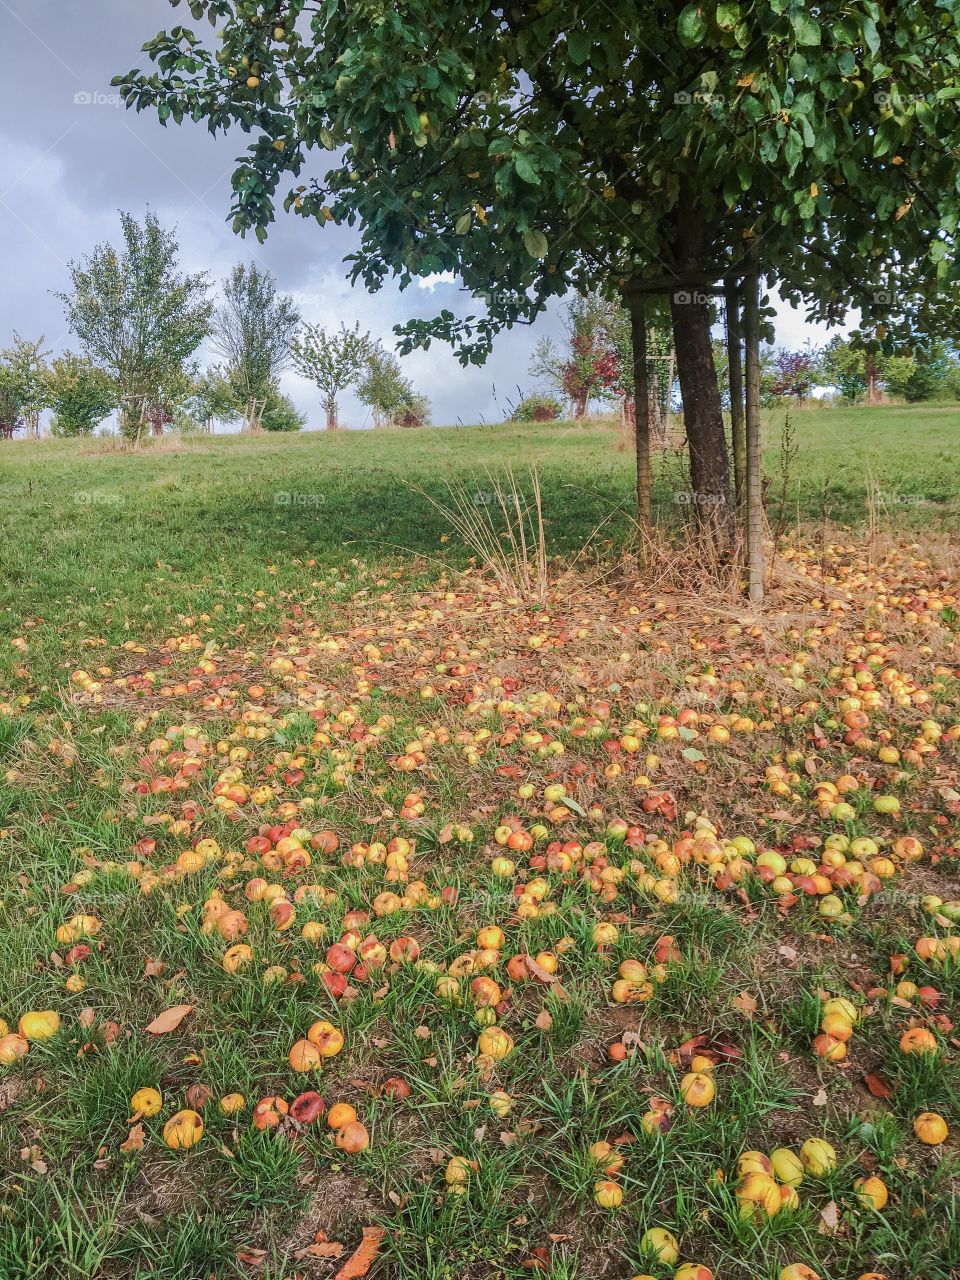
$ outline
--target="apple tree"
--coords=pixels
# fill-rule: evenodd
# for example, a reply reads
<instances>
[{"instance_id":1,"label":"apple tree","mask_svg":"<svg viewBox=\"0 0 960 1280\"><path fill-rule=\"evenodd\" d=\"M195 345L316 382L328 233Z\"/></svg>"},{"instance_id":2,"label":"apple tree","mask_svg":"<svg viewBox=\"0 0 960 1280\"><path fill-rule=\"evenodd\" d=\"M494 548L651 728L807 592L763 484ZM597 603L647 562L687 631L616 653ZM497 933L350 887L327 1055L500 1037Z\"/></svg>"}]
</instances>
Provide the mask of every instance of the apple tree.
<instances>
[{"instance_id":1,"label":"apple tree","mask_svg":"<svg viewBox=\"0 0 960 1280\"><path fill-rule=\"evenodd\" d=\"M328 431L338 428L338 411L337 398L340 393L358 381L363 373L374 350L374 345L369 335L361 332L357 322L352 329L341 323L338 331L328 331L319 326L307 324L291 346L293 364L300 374L315 383L321 393Z\"/></svg>"},{"instance_id":2,"label":"apple tree","mask_svg":"<svg viewBox=\"0 0 960 1280\"><path fill-rule=\"evenodd\" d=\"M908 337L917 326L957 324L945 287L956 278L960 72L960 0L767 0L627 0L614 6L587 0L542 0L535 4L396 0L188 0L194 22L210 19L209 33L177 25L144 45L155 67L117 77L129 107L155 110L162 121L202 120L214 132L238 126L253 137L233 176L233 228L264 236L278 203L304 217L357 230L348 273L371 290L436 272L454 272L482 307L459 319L450 310L400 327L401 351L442 338L455 344L463 361L483 361L498 330L532 320L559 294L601 286L622 294L632 311L635 341L643 342L643 300L657 290L669 297L697 509L719 533L729 526L728 456L711 339L713 287L758 274L815 319L835 322L857 307L882 338ZM638 431L639 500L642 517L650 515L649 463ZM316 172L309 153L328 157Z\"/></svg>"}]
</instances>

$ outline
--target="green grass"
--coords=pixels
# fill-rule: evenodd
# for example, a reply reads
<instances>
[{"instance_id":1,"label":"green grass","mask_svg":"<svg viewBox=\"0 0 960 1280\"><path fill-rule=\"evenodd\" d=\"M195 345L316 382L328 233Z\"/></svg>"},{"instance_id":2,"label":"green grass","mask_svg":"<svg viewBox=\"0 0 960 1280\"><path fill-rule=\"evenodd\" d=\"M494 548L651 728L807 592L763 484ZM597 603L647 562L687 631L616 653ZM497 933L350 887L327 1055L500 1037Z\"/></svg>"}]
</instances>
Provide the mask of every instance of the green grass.
<instances>
[{"instance_id":1,"label":"green grass","mask_svg":"<svg viewBox=\"0 0 960 1280\"><path fill-rule=\"evenodd\" d=\"M957 928L924 895L954 899L960 667L948 538L960 501L955 408L796 412L783 518L812 591L774 596L758 630L737 602L634 576L598 578L631 544L631 468L610 426L505 427L181 441L132 456L99 442L0 446L6 617L0 648L0 1014L13 1028L28 1009L58 1011L61 1030L0 1071L0 1280L326 1279L357 1246L364 1226L386 1230L370 1280L626 1280L640 1272L670 1280L675 1269L642 1253L643 1231L664 1226L719 1280L773 1280L793 1261L835 1280L875 1270L895 1280L953 1280L960 1262L957 1141L923 1148L912 1133L918 1111L935 1110L960 1127L957 961L917 956L918 937L955 938ZM448 481L485 493L485 469L539 467L550 551L566 565L600 525L582 576L559 580L545 601L514 601L476 572L435 506ZM904 833L923 841L923 861L897 865L886 896L838 886L845 914L831 923L800 887L792 905L763 882L748 851L742 881L725 884L695 860L673 869L662 861L700 817L765 849L817 860L827 835L872 836L886 855ZM825 1135L838 1151L837 1169L802 1183L798 1210L742 1219L735 1193L740 1154L801 1143ZM368 1150L344 1154L325 1124L256 1129L254 1104L311 1089L354 1106L370 1134ZM359 937L417 939L421 961L376 967L337 1001L316 968L355 911ZM487 1009L476 1004L470 963L478 928L496 923L507 940L487 972L501 988L496 1017L516 1047L494 1065L476 1058ZM285 821L307 832L335 831L340 848L300 871L247 848L251 836ZM825 994L848 995L862 1010L845 1065L812 1054ZM342 1029L346 1047L314 1077L293 1073L287 1051L321 1017ZM244 915L251 962L233 975L209 907L221 898ZM695 1111L680 1097L692 1039L715 1059L716 1101ZM203 1140L189 1153L168 1150L161 1133L172 1113L205 1094ZM613 1213L595 1203L596 1141L615 1143L624 1205ZM657 517L678 533L682 459L662 455L657 468ZM396 838L415 841L404 882L375 857L347 866L344 851ZM534 838L505 879L491 870L508 815ZM815 784L854 775L848 823L817 810ZM627 958L650 967L643 1003L615 1004L611 984ZM560 988L507 973L508 956L555 954ZM845 742L843 716L859 679L869 697L869 739ZM885 1178L891 1198L881 1213L858 1204L853 1180L871 1171ZM262 877L296 905L295 925L282 931L255 889ZM914 1021L934 1028L937 1058L905 1056L898 1040ZM56 931L78 912L101 921L82 956ZM129 1099L148 1085L164 1096L138 1142ZM894 996L893 955L908 980L937 989L937 1007ZM152 1037L144 1028L164 1007L194 1006L176 1032ZM554 837L588 847L570 868L543 861ZM892 539L865 539L869 484L889 499L874 515ZM462 1196L445 1190L450 1156L476 1161ZM850 607L829 616L809 600L846 581ZM615 816L640 825L656 843L627 847L608 823ZM770 518L778 506L777 420L770 425ZM176 862L203 838L218 844L199 870ZM660 717L696 710L695 729L659 733ZM774 763L790 771L787 795L774 794L765 771ZM229 813L219 792L240 781L252 794ZM542 876L547 888L539 909L514 892ZM545 788L560 781L571 805L557 817ZM897 818L874 811L877 791L901 800ZM406 893L399 910L377 915L383 892ZM668 1107L667 1132L649 1130L651 1107ZM593 940L599 922L619 930L605 950ZM408 792L422 796L423 816L402 815ZM218 1099L241 1092L240 1114L223 1114ZM333 1241L344 1248L335 1260L308 1251ZM880 1100L863 1083L872 1074L889 1088ZM834 1204L841 1231L820 1230Z\"/></svg>"},{"instance_id":2,"label":"green grass","mask_svg":"<svg viewBox=\"0 0 960 1280\"><path fill-rule=\"evenodd\" d=\"M112 442L8 442L0 453L0 568L9 590L0 625L8 635L29 627L33 670L53 682L65 639L83 632L86 644L123 642L135 624L140 636L169 627L177 617L211 612L219 632L275 621L277 593L313 587L312 599L331 605L353 593L359 566L386 565L408 577L412 556L421 572L464 562L463 549L442 540L448 527L424 494L442 498L448 481L482 495L489 490L488 471L539 469L549 549L559 555L576 551L593 536L598 550L621 548L632 537L632 461L619 450L612 426L504 426L267 437L191 438L135 456L116 451ZM854 524L866 519L870 489L883 494L882 522L892 527L950 529L960 515L960 407L802 410L790 416L797 455L783 472L779 450L785 414L773 413L767 432L768 514L773 524L826 520ZM686 512L686 456L667 453L656 462L655 517L672 528Z\"/></svg>"}]
</instances>

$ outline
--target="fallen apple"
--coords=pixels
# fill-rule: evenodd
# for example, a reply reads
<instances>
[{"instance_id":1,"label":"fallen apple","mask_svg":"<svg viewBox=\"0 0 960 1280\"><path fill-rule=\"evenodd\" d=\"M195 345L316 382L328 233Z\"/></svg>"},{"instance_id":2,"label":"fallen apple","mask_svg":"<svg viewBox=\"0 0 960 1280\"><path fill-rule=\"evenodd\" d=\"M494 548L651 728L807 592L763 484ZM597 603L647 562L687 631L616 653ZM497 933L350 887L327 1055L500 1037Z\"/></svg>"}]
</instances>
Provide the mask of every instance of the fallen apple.
<instances>
[{"instance_id":1,"label":"fallen apple","mask_svg":"<svg viewBox=\"0 0 960 1280\"><path fill-rule=\"evenodd\" d=\"M203 1136L204 1126L202 1118L196 1110L184 1109L174 1114L165 1124L163 1130L163 1138L167 1146L173 1150L186 1150L195 1146Z\"/></svg>"},{"instance_id":2,"label":"fallen apple","mask_svg":"<svg viewBox=\"0 0 960 1280\"><path fill-rule=\"evenodd\" d=\"M162 1109L163 1102L161 1093L157 1089L150 1087L144 1087L137 1090L130 1099L130 1105L133 1113L141 1116L148 1117L155 1115Z\"/></svg>"}]
</instances>

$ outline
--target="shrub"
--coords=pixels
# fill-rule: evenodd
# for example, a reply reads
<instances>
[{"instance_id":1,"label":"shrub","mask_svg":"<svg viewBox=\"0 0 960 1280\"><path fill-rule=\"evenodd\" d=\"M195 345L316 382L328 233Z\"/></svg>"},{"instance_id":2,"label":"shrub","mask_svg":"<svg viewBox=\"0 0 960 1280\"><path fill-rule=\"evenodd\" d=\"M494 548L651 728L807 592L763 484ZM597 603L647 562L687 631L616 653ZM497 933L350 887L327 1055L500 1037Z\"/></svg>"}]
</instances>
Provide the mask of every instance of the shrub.
<instances>
[{"instance_id":1,"label":"shrub","mask_svg":"<svg viewBox=\"0 0 960 1280\"><path fill-rule=\"evenodd\" d=\"M301 430L306 424L306 417L297 409L289 398L281 393L275 392L264 409L260 419L260 424L263 430L275 432L293 432Z\"/></svg>"},{"instance_id":2,"label":"shrub","mask_svg":"<svg viewBox=\"0 0 960 1280\"><path fill-rule=\"evenodd\" d=\"M533 393L522 397L511 413L510 420L517 422L542 422L558 420L563 414L563 404L554 397L537 393Z\"/></svg>"}]
</instances>

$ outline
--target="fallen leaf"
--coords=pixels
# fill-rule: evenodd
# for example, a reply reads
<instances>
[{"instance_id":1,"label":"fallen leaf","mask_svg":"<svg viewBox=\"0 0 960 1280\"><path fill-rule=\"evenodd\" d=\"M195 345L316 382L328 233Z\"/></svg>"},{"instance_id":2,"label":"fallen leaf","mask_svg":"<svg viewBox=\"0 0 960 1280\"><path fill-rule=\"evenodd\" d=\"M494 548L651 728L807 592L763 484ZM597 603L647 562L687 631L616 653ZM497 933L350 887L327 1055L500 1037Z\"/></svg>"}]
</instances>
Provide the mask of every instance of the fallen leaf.
<instances>
[{"instance_id":1,"label":"fallen leaf","mask_svg":"<svg viewBox=\"0 0 960 1280\"><path fill-rule=\"evenodd\" d=\"M825 1235L835 1235L839 1233L839 1209L836 1203L831 1200L820 1211L818 1227L818 1233Z\"/></svg>"},{"instance_id":2,"label":"fallen leaf","mask_svg":"<svg viewBox=\"0 0 960 1280\"><path fill-rule=\"evenodd\" d=\"M883 1099L892 1097L894 1093L894 1089L879 1075L874 1073L868 1073L863 1076L863 1081L872 1096Z\"/></svg>"},{"instance_id":3,"label":"fallen leaf","mask_svg":"<svg viewBox=\"0 0 960 1280\"><path fill-rule=\"evenodd\" d=\"M336 1273L334 1280L357 1280L366 1275L378 1255L386 1230L380 1226L363 1227L363 1239L354 1253Z\"/></svg>"},{"instance_id":4,"label":"fallen leaf","mask_svg":"<svg viewBox=\"0 0 960 1280\"><path fill-rule=\"evenodd\" d=\"M747 1017L752 1017L756 1012L758 1008L758 1004L756 998L746 991L742 991L731 1000L732 1005L739 1010Z\"/></svg>"},{"instance_id":5,"label":"fallen leaf","mask_svg":"<svg viewBox=\"0 0 960 1280\"><path fill-rule=\"evenodd\" d=\"M189 1004L182 1004L168 1008L154 1018L145 1028L146 1032L155 1035L167 1034L177 1029L186 1016L193 1010L193 1006Z\"/></svg>"},{"instance_id":6,"label":"fallen leaf","mask_svg":"<svg viewBox=\"0 0 960 1280\"><path fill-rule=\"evenodd\" d=\"M126 1152L137 1151L142 1150L145 1144L145 1131L142 1124L138 1123L133 1125L129 1132L127 1139L119 1145L119 1150Z\"/></svg>"},{"instance_id":7,"label":"fallen leaf","mask_svg":"<svg viewBox=\"0 0 960 1280\"><path fill-rule=\"evenodd\" d=\"M316 1242L296 1252L295 1256L299 1260L309 1256L324 1259L338 1259L345 1253L345 1247L342 1243L334 1242Z\"/></svg>"},{"instance_id":8,"label":"fallen leaf","mask_svg":"<svg viewBox=\"0 0 960 1280\"><path fill-rule=\"evenodd\" d=\"M238 1262L245 1265L255 1267L262 1266L268 1256L267 1251L259 1249L241 1249L236 1251L236 1257Z\"/></svg>"}]
</instances>

